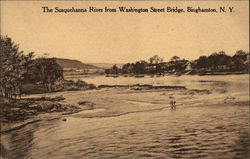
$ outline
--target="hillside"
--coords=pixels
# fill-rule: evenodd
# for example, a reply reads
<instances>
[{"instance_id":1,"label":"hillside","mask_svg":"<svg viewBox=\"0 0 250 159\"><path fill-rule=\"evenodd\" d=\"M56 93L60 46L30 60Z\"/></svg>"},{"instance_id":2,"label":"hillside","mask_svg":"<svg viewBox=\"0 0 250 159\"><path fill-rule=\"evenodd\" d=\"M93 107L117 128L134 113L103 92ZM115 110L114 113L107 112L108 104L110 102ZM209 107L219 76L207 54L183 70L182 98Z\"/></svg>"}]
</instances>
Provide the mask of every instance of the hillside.
<instances>
[{"instance_id":1,"label":"hillside","mask_svg":"<svg viewBox=\"0 0 250 159\"><path fill-rule=\"evenodd\" d=\"M56 62L62 67L65 69L65 68L69 68L82 69L100 69L102 68L89 64L85 64L81 62L82 61L68 59L56 58Z\"/></svg>"}]
</instances>

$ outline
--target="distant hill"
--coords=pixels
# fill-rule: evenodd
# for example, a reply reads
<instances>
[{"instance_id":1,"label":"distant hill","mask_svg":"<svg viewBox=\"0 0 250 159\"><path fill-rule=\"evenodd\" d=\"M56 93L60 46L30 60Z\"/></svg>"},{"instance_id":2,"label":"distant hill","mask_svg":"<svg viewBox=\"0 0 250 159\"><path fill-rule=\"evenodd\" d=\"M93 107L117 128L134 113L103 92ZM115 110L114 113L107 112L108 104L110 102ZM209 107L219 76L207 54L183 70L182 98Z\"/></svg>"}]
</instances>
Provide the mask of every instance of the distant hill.
<instances>
[{"instance_id":1,"label":"distant hill","mask_svg":"<svg viewBox=\"0 0 250 159\"><path fill-rule=\"evenodd\" d=\"M120 68L124 65L121 63L117 63L119 64L114 63L90 63L88 64L93 65L97 67L106 69L110 68L114 65L116 64L118 68L119 67Z\"/></svg>"},{"instance_id":2,"label":"distant hill","mask_svg":"<svg viewBox=\"0 0 250 159\"><path fill-rule=\"evenodd\" d=\"M65 69L65 68L69 68L82 69L102 69L102 68L89 64L82 63L81 61L68 59L56 58L56 61L59 65Z\"/></svg>"}]
</instances>

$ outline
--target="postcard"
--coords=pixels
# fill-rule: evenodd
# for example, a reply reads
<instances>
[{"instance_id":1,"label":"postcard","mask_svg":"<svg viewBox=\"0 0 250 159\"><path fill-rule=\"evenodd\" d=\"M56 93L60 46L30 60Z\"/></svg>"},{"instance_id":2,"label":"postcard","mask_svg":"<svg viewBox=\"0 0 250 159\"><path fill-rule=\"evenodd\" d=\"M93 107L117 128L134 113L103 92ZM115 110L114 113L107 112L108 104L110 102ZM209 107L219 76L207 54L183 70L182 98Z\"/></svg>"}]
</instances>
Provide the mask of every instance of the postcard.
<instances>
[{"instance_id":1,"label":"postcard","mask_svg":"<svg viewBox=\"0 0 250 159\"><path fill-rule=\"evenodd\" d=\"M136 159L231 159L245 159L250 158L249 119L249 0L169 0L165 1L151 0L86 0L81 1L55 0L38 1L32 0L1 0L0 4L1 12L0 90L0 159Z\"/></svg>"}]
</instances>

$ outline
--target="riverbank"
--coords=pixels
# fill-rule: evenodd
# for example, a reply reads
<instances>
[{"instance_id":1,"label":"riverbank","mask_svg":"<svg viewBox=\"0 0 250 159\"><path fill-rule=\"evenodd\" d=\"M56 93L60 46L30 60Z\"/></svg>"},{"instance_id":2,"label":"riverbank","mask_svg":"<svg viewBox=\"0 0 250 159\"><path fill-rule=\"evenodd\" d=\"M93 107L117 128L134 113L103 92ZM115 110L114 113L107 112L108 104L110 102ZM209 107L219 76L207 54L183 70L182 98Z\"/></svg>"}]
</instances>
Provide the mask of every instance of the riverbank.
<instances>
[{"instance_id":1,"label":"riverbank","mask_svg":"<svg viewBox=\"0 0 250 159\"><path fill-rule=\"evenodd\" d=\"M209 89L188 89L184 86L163 86L141 85L137 84L135 85L101 85L96 88L98 89L91 90L69 91L38 94L28 95L26 96L16 103L15 102L9 103L5 106L6 109L2 109L1 129L1 133L8 132L24 126L28 124L44 120L50 120L54 119L65 118L70 115L71 115L83 118L106 117L118 116L131 113L169 109L169 96L173 96L177 104L177 108L180 108L205 105L226 105L230 103L232 105L248 105L246 96L242 95L241 96L237 95L227 94L227 90ZM199 82L204 83L204 80Z\"/></svg>"},{"instance_id":2,"label":"riverbank","mask_svg":"<svg viewBox=\"0 0 250 159\"><path fill-rule=\"evenodd\" d=\"M202 75L200 76L209 75L209 76L216 75L236 75L245 74L249 74L249 71L191 71L183 74L196 75Z\"/></svg>"},{"instance_id":3,"label":"riverbank","mask_svg":"<svg viewBox=\"0 0 250 159\"><path fill-rule=\"evenodd\" d=\"M61 118L66 115L77 113L83 111L83 113L89 117L89 115L98 115L95 113L99 113L98 117L99 116L103 116L110 115L128 113L123 111L119 112L115 112L118 110L124 105L134 105L132 102L128 103L124 101L119 100L119 94L123 94L126 95L142 93L146 91L158 92L170 90L175 91L173 90L185 89L185 87L175 86L160 86L160 87L149 85L100 85L97 90L79 91L69 91L49 93L38 94L28 95L18 100L2 100L0 105L1 107L1 133L3 133L20 128L28 124L36 122L43 120L49 120L59 118ZM92 113L87 113L83 110L94 110ZM103 109L105 113L97 111L94 109L98 110ZM112 102L119 104L120 106L115 106Z\"/></svg>"},{"instance_id":4,"label":"riverbank","mask_svg":"<svg viewBox=\"0 0 250 159\"><path fill-rule=\"evenodd\" d=\"M179 76L186 75L190 75L207 76L205 75L209 76L224 75L234 75L249 74L249 72L245 71L213 71L202 71L190 70L192 71L176 72L171 72L155 74L106 74L106 77L111 77L116 78L120 76L127 77L144 78L142 77L148 76L153 77L168 76L175 75Z\"/></svg>"},{"instance_id":5,"label":"riverbank","mask_svg":"<svg viewBox=\"0 0 250 159\"><path fill-rule=\"evenodd\" d=\"M0 115L1 133L8 132L15 129L20 128L28 124L48 119L49 120L56 118L58 118L62 115L65 114L69 114L81 111L82 109L81 107L67 104L63 104L63 100L66 99L61 96L53 97L54 98L41 96L42 97L34 98L25 98L13 100L8 99L1 99L0 104L0 108L1 110Z\"/></svg>"},{"instance_id":6,"label":"riverbank","mask_svg":"<svg viewBox=\"0 0 250 159\"><path fill-rule=\"evenodd\" d=\"M214 89L144 89L140 90L127 87L112 87L96 90L63 92L59 92L47 94L38 94L26 96L25 99L38 98L55 98L59 96L65 98L61 103L87 107L90 109L71 114L58 114L53 117L47 117L52 113L45 113L41 120L10 131L1 135L3 157L10 158L76 158L82 157L87 158L119 158L119 156L126 156L126 158L219 158L222 154L228 158L246 158L247 154L247 148L249 144L248 135L248 98L245 93L221 91ZM174 110L169 109L169 95L174 96L176 101L177 108Z\"/></svg>"}]
</instances>

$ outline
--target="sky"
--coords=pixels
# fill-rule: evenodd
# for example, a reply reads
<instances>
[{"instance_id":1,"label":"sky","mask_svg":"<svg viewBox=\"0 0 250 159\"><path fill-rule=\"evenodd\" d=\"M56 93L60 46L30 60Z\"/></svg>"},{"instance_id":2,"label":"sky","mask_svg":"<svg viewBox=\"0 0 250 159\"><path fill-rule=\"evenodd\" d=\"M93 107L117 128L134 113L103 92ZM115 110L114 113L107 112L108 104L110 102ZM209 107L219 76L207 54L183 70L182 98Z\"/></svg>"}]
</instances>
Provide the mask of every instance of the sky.
<instances>
[{"instance_id":1,"label":"sky","mask_svg":"<svg viewBox=\"0 0 250 159\"><path fill-rule=\"evenodd\" d=\"M189 60L193 60L203 55L208 55L214 52L224 51L229 55L233 55L238 50L242 50L249 51L249 1L181 1L169 1L165 2L159 1L152 2L138 1L114 1L110 2L106 1L47 1L1 1L1 35L7 35L13 39L25 53L34 52L38 57L46 53L50 57L54 57L76 59L86 63L121 63L134 62L140 60L147 60L154 55L158 55L164 57L164 61L170 60L172 56L178 56ZM101 9L106 6L112 8L116 8L120 6L130 6L140 8L148 8L152 6L156 8L160 8L168 6L173 7L186 8L187 6L207 8L217 8L221 6L229 7L232 6L236 9L234 13L156 13L66 13L43 13L42 6L65 8L87 8L91 5Z\"/></svg>"}]
</instances>

